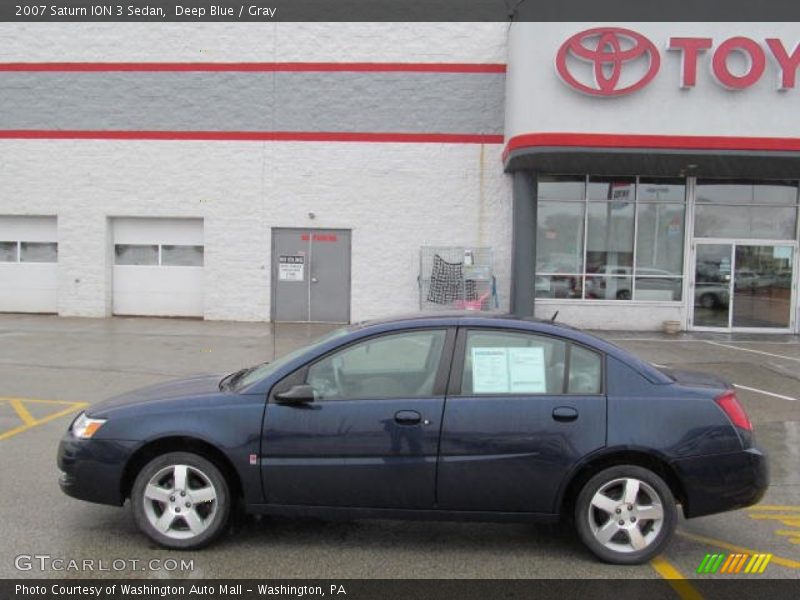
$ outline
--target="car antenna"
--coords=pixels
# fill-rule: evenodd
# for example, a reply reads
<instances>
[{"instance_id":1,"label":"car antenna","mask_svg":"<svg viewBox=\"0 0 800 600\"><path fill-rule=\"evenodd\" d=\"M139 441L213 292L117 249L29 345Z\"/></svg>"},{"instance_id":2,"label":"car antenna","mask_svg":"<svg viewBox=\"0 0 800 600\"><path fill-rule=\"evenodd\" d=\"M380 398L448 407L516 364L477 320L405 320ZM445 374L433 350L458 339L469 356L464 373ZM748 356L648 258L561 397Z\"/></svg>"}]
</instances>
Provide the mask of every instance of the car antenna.
<instances>
[{"instance_id":1,"label":"car antenna","mask_svg":"<svg viewBox=\"0 0 800 600\"><path fill-rule=\"evenodd\" d=\"M550 322L555 322L556 319L560 311L557 310L552 316L550 320L552 321Z\"/></svg>"}]
</instances>

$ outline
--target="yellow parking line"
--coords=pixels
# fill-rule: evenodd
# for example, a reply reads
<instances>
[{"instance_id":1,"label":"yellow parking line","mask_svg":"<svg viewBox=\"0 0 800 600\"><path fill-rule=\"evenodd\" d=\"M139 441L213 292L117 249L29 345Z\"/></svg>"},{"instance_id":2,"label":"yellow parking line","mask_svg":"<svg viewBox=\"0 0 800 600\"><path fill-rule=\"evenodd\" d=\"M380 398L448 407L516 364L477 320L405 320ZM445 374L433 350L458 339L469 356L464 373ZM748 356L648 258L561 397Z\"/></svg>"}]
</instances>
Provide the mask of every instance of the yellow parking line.
<instances>
[{"instance_id":1,"label":"yellow parking line","mask_svg":"<svg viewBox=\"0 0 800 600\"><path fill-rule=\"evenodd\" d=\"M651 565L661 577L667 581L676 593L680 596L682 600L703 600L703 597L685 576L673 565L662 556L654 557L650 562Z\"/></svg>"},{"instance_id":2,"label":"yellow parking line","mask_svg":"<svg viewBox=\"0 0 800 600\"><path fill-rule=\"evenodd\" d=\"M18 400L22 402L27 403L33 402L33 403L56 404L66 405L83 404L87 404L85 403L71 401L59 400L52 400L29 398L7 397L0 397L0 402Z\"/></svg>"},{"instance_id":3,"label":"yellow parking line","mask_svg":"<svg viewBox=\"0 0 800 600\"><path fill-rule=\"evenodd\" d=\"M732 544L724 541L680 530L676 533L688 539L707 545L713 546L734 552L752 554L761 554L761 552ZM800 569L800 562L778 556L773 554L770 562L792 569Z\"/></svg>"},{"instance_id":4,"label":"yellow parking line","mask_svg":"<svg viewBox=\"0 0 800 600\"><path fill-rule=\"evenodd\" d=\"M757 511L761 510L770 511L800 511L800 506L778 505L756 505L751 507L747 508L748 511Z\"/></svg>"},{"instance_id":5,"label":"yellow parking line","mask_svg":"<svg viewBox=\"0 0 800 600\"><path fill-rule=\"evenodd\" d=\"M24 405L19 399L14 398L9 400L10 404L25 425L32 426L36 424L36 420L27 409Z\"/></svg>"},{"instance_id":6,"label":"yellow parking line","mask_svg":"<svg viewBox=\"0 0 800 600\"><path fill-rule=\"evenodd\" d=\"M48 415L40 419L36 419L24 408L22 399L10 398L2 398L11 404L23 422L23 425L17 427L0 433L0 441L8 439L18 434L33 428L74 412L79 409L89 406L89 403L85 402L51 401L37 400L35 401L53 404L66 404L70 406L60 411ZM24 402L33 401L24 398Z\"/></svg>"}]
</instances>

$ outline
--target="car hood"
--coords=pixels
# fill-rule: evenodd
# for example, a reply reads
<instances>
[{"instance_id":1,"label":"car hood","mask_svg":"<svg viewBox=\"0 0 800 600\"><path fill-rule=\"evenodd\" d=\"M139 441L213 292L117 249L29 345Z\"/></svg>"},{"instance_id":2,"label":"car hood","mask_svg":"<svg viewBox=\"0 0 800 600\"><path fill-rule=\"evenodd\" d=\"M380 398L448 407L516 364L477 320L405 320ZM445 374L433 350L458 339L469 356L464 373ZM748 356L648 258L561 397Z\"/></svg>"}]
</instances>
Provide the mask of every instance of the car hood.
<instances>
[{"instance_id":1,"label":"car hood","mask_svg":"<svg viewBox=\"0 0 800 600\"><path fill-rule=\"evenodd\" d=\"M219 374L203 374L153 385L138 389L116 396L112 397L92 406L87 412L91 416L99 415L108 410L135 405L167 401L182 398L203 396L220 393L219 383L223 376Z\"/></svg>"}]
</instances>

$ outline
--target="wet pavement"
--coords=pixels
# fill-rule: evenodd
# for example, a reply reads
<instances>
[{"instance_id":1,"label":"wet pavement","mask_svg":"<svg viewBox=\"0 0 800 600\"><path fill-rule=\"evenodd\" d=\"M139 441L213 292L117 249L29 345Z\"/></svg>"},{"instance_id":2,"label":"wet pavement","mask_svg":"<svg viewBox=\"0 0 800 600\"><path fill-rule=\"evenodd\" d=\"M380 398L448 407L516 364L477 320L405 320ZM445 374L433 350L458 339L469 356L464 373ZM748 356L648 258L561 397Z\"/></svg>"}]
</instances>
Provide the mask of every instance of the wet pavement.
<instances>
[{"instance_id":1,"label":"wet pavement","mask_svg":"<svg viewBox=\"0 0 800 600\"><path fill-rule=\"evenodd\" d=\"M373 521L336 522L311 519L246 518L218 543L204 551L176 553L157 548L135 529L130 510L89 504L63 496L56 483L55 455L59 439L74 414L86 405L125 390L199 372L227 372L288 352L331 328L319 325L283 325L124 318L98 320L0 314L0 511L5 516L0 547L0 577L108 577L117 576L178 577L477 578L528 577L656 578L664 574L655 564L620 568L596 562L567 527L494 524ZM755 425L757 440L771 455L771 487L761 503L754 508L680 522L678 534L663 556L682 576L703 578L695 572L706 553L773 553L773 558L761 577L800 578L800 338L793 336L600 332L602 336L657 364L703 370L720 375L738 386L738 395ZM29 563L19 555L47 555L52 558L95 560L93 572L62 571L51 568L18 570ZM192 570L173 570L173 563L148 564L152 560L193 560ZM121 571L111 567L113 560L126 561ZM110 570L98 571L100 558Z\"/></svg>"}]
</instances>

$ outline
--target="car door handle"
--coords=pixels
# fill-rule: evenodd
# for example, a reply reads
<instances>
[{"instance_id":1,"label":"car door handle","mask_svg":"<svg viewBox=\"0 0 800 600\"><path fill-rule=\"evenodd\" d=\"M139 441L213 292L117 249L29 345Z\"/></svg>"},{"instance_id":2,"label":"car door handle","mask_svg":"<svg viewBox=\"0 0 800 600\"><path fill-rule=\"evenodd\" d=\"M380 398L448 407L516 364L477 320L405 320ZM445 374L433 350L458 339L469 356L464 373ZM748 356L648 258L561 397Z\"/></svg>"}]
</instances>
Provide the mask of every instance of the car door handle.
<instances>
[{"instance_id":1,"label":"car door handle","mask_svg":"<svg viewBox=\"0 0 800 600\"><path fill-rule=\"evenodd\" d=\"M419 412L412 410L402 410L397 412L396 411L394 418L396 423L403 425L412 425L419 424L421 420L421 415Z\"/></svg>"},{"instance_id":2,"label":"car door handle","mask_svg":"<svg viewBox=\"0 0 800 600\"><path fill-rule=\"evenodd\" d=\"M557 407L553 409L552 415L554 420L564 422L573 421L578 418L578 412L575 408L569 407Z\"/></svg>"}]
</instances>

